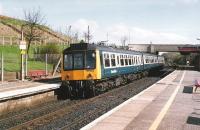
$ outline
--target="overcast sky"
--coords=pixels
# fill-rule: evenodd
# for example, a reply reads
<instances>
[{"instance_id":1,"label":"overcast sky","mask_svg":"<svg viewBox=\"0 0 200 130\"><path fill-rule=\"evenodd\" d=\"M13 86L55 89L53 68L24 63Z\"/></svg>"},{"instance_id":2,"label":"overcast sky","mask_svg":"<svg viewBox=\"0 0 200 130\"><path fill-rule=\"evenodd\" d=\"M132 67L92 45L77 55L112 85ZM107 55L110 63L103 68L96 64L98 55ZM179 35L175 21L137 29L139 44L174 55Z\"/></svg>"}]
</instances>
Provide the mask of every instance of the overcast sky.
<instances>
[{"instance_id":1,"label":"overcast sky","mask_svg":"<svg viewBox=\"0 0 200 130\"><path fill-rule=\"evenodd\" d=\"M93 37L92 41L99 41L106 40L108 35L108 41L118 43L119 45L121 37L125 36L130 37L130 43L150 43L150 41L153 43L165 43L171 44L175 43L192 44L200 43L200 42L195 39L200 36L200 0L0 0L0 14L18 18L24 18L23 14L23 10L26 10L36 8L41 8L42 13L45 15L46 19L48 25L57 30L66 30L67 26L72 25L73 32L78 31L81 38L86 30L89 24Z\"/></svg>"}]
</instances>

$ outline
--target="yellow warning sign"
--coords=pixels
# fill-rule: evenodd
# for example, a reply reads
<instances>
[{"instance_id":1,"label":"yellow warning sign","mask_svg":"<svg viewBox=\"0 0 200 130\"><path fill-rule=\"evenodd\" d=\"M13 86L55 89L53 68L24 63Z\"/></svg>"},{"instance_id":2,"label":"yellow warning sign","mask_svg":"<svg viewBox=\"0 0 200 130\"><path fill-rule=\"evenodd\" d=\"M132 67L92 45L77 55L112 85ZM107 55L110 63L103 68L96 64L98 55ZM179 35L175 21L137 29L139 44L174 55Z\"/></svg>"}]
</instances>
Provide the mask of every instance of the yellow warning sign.
<instances>
[{"instance_id":1,"label":"yellow warning sign","mask_svg":"<svg viewBox=\"0 0 200 130\"><path fill-rule=\"evenodd\" d=\"M25 50L21 50L21 54L26 54L26 51Z\"/></svg>"}]
</instances>

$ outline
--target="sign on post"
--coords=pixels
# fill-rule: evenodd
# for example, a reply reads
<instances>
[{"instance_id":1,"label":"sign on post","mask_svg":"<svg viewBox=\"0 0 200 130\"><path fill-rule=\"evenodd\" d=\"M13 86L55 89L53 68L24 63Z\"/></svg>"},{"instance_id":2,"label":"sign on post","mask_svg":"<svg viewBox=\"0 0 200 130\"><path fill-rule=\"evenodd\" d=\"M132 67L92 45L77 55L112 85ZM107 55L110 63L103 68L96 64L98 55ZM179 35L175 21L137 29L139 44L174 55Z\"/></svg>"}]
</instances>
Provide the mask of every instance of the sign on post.
<instances>
[{"instance_id":1,"label":"sign on post","mask_svg":"<svg viewBox=\"0 0 200 130\"><path fill-rule=\"evenodd\" d=\"M20 45L19 46L21 50L26 50L26 42L24 41L20 41Z\"/></svg>"},{"instance_id":2,"label":"sign on post","mask_svg":"<svg viewBox=\"0 0 200 130\"><path fill-rule=\"evenodd\" d=\"M24 54L22 55L26 54L26 51L25 50L21 50L21 54Z\"/></svg>"}]
</instances>

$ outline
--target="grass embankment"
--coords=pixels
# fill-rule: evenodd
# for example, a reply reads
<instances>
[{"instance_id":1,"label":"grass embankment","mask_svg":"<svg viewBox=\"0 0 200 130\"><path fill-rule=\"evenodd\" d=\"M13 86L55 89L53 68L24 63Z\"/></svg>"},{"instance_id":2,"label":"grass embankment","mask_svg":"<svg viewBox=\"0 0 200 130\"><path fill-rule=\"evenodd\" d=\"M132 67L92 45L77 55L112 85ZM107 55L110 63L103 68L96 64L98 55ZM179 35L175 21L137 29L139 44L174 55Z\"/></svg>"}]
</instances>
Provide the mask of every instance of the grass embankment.
<instances>
[{"instance_id":1,"label":"grass embankment","mask_svg":"<svg viewBox=\"0 0 200 130\"><path fill-rule=\"evenodd\" d=\"M21 27L23 25L27 24L27 21L19 19L9 17L0 15L0 22L3 22L10 25L16 26L20 26ZM41 29L46 29L50 31L51 29L48 27L43 25L39 25L39 27L43 28Z\"/></svg>"},{"instance_id":2,"label":"grass embankment","mask_svg":"<svg viewBox=\"0 0 200 130\"><path fill-rule=\"evenodd\" d=\"M11 46L0 46L0 53L3 53L4 61L4 70L7 71L12 72L16 72L20 71L21 61L21 57L20 50L18 45L15 45ZM34 52L35 48L38 48L38 46L32 46L30 49L30 51L28 61L28 70L44 70L45 68L45 54L35 55ZM51 72L53 69L53 63L48 63L48 65L47 67L49 72ZM60 53L63 48L64 47L59 47ZM47 58L49 58L49 60L51 60L51 56Z\"/></svg>"}]
</instances>

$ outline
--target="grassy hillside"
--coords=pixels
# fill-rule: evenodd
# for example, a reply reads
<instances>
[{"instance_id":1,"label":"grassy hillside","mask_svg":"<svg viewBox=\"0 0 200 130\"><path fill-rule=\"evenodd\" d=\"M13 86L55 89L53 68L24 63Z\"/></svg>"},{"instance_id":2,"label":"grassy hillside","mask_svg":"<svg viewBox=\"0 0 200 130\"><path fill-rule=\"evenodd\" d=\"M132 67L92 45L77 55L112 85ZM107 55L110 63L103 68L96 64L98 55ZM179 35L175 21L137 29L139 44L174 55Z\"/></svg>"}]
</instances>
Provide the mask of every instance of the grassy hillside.
<instances>
[{"instance_id":1,"label":"grassy hillside","mask_svg":"<svg viewBox=\"0 0 200 130\"><path fill-rule=\"evenodd\" d=\"M7 71L12 72L16 72L20 71L21 57L20 52L19 45L16 45L16 41L15 44L11 46L12 45L6 44L3 46L4 45L0 45L0 56L3 51L4 61L4 70ZM9 42L9 36L11 36L17 38L18 42L21 34L21 26L25 24L27 22L26 21L8 17L6 16L1 16L0 14L0 36L8 36L7 42L8 40ZM43 71L45 68L45 54L35 54L35 50L44 48L45 43L41 45L39 44L32 44L30 49L29 52L28 66L28 70L42 69ZM59 45L60 41L66 43L68 37L65 36L54 31L48 27L46 26L41 26L37 29L44 32L42 38L47 38L49 43L53 44L58 46L58 53L61 53L63 49L67 47L67 45L60 44ZM55 64L53 61L57 62L57 56L59 55L48 54L48 61L52 63L48 63L48 71L52 71ZM2 44L2 37L0 37L0 44Z\"/></svg>"},{"instance_id":2,"label":"grassy hillside","mask_svg":"<svg viewBox=\"0 0 200 130\"><path fill-rule=\"evenodd\" d=\"M6 35L20 37L21 31L21 26L25 24L27 22L23 20L22 20L9 17L0 15L0 36L8 36ZM38 31L42 31L43 32L42 39L46 39L49 41L47 42L55 43L66 42L69 38L65 35L58 33L54 31L47 26L41 26L43 25L39 26Z\"/></svg>"},{"instance_id":3,"label":"grassy hillside","mask_svg":"<svg viewBox=\"0 0 200 130\"><path fill-rule=\"evenodd\" d=\"M0 19L2 23L3 22L8 23L13 25L20 26L26 23L25 21L18 19L12 18L5 16L0 15Z\"/></svg>"}]
</instances>

